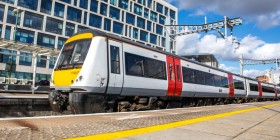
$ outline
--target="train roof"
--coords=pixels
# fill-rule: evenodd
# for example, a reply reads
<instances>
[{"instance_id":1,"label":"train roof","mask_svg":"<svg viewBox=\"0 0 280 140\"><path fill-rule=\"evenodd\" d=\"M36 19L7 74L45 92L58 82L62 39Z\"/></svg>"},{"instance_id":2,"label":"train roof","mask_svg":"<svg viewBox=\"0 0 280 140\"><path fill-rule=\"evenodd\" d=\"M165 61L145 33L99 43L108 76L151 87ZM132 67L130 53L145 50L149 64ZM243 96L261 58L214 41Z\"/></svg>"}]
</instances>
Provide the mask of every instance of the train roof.
<instances>
[{"instance_id":1,"label":"train roof","mask_svg":"<svg viewBox=\"0 0 280 140\"><path fill-rule=\"evenodd\" d=\"M194 63L198 65L199 65L216 70L222 72L228 73L236 76L249 79L254 81L258 81L257 80L252 78L243 76L227 71L213 67L197 62L186 58L182 56L178 56L178 55L163 51L153 48L137 42L135 42L131 40L115 35L108 33L95 29L85 29L87 30L83 30L73 35L73 36L76 35L84 33L92 33L94 37L95 36L103 36L109 38L116 39L114 40L119 40L123 42L137 46L160 53L168 55L179 58L186 61ZM275 85L270 83L265 83L266 84L268 84ZM262 83L264 83L263 81Z\"/></svg>"}]
</instances>

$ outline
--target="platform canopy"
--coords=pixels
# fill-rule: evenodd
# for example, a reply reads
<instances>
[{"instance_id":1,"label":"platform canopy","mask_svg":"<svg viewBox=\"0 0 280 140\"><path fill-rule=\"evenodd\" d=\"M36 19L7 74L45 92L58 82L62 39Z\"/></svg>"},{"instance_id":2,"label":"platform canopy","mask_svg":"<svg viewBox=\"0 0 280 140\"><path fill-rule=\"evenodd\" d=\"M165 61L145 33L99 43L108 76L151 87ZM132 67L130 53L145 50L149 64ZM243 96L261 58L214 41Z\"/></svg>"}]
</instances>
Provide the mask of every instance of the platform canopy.
<instances>
[{"instance_id":1,"label":"platform canopy","mask_svg":"<svg viewBox=\"0 0 280 140\"><path fill-rule=\"evenodd\" d=\"M48 56L57 57L59 54L59 50L55 48L46 47L34 44L32 44L20 42L8 40L1 38L0 41L0 48L3 49L7 49L16 51L20 51L27 52L39 55L44 55Z\"/></svg>"}]
</instances>

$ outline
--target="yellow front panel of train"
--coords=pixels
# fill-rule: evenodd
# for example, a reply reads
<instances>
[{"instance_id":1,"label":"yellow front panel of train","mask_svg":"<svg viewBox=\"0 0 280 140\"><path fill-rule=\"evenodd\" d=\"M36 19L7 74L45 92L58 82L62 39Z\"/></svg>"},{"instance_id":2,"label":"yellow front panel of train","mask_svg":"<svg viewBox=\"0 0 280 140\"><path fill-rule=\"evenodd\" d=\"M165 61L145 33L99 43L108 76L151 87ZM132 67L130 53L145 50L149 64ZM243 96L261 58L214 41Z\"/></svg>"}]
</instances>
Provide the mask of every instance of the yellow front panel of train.
<instances>
[{"instance_id":1,"label":"yellow front panel of train","mask_svg":"<svg viewBox=\"0 0 280 140\"><path fill-rule=\"evenodd\" d=\"M55 70L53 76L53 84L56 86L68 86L72 85L77 78L78 75L81 69L82 68L75 68L75 69L59 70Z\"/></svg>"}]
</instances>

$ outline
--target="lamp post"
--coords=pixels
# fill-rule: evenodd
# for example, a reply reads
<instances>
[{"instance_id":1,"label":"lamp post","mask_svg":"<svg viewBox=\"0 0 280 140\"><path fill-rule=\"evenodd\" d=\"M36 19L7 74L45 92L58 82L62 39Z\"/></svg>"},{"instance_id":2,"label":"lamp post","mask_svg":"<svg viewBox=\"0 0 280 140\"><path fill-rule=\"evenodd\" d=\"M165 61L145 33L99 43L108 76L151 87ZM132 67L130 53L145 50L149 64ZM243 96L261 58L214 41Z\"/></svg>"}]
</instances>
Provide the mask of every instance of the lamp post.
<instances>
[{"instance_id":1,"label":"lamp post","mask_svg":"<svg viewBox=\"0 0 280 140\"><path fill-rule=\"evenodd\" d=\"M16 32L17 32L18 18L20 13L24 11L22 9L18 7L19 8L14 9L13 12L15 13L16 17L16 21L13 35L13 41L15 41Z\"/></svg>"},{"instance_id":2,"label":"lamp post","mask_svg":"<svg viewBox=\"0 0 280 140\"><path fill-rule=\"evenodd\" d=\"M13 36L12 40L15 41L16 32L17 32L18 19L19 15L23 10L19 8L17 8L13 10L13 13L15 13L16 19L15 26L13 34ZM12 71L14 70L13 61L13 56L9 56L9 63L8 61L9 69L9 79L10 77L11 78ZM10 85L11 83L11 79L10 79L9 83ZM12 54L13 52L13 47L12 49Z\"/></svg>"}]
</instances>

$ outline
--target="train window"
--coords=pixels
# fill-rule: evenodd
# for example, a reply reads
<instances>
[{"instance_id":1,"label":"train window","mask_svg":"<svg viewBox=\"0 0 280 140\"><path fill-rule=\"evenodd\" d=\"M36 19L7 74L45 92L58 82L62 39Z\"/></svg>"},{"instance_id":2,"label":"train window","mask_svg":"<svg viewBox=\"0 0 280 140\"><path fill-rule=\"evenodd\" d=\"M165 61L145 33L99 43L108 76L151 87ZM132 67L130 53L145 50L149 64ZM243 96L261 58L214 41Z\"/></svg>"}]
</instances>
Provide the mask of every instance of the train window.
<instances>
[{"instance_id":1,"label":"train window","mask_svg":"<svg viewBox=\"0 0 280 140\"><path fill-rule=\"evenodd\" d=\"M206 80L205 84L210 86L214 86L214 75L209 73L205 73L205 82Z\"/></svg>"},{"instance_id":2,"label":"train window","mask_svg":"<svg viewBox=\"0 0 280 140\"><path fill-rule=\"evenodd\" d=\"M83 64L84 61L87 55L88 51L89 48L91 43L91 39L87 39L85 40L81 40L66 44L64 47L58 60L57 68L61 68L65 66L74 66L78 64Z\"/></svg>"},{"instance_id":3,"label":"train window","mask_svg":"<svg viewBox=\"0 0 280 140\"><path fill-rule=\"evenodd\" d=\"M216 75L214 75L214 85L219 87L220 85L221 87L221 78L223 77Z\"/></svg>"},{"instance_id":4,"label":"train window","mask_svg":"<svg viewBox=\"0 0 280 140\"><path fill-rule=\"evenodd\" d=\"M175 65L177 66L176 70L177 68L177 74L178 80L180 83L181 79L181 75L180 66L179 65Z\"/></svg>"},{"instance_id":5,"label":"train window","mask_svg":"<svg viewBox=\"0 0 280 140\"><path fill-rule=\"evenodd\" d=\"M126 73L127 75L144 77L157 79L161 79L165 80L167 79L166 72L166 64L165 62L153 59L140 56L132 54L126 52L125 55L125 61Z\"/></svg>"},{"instance_id":6,"label":"train window","mask_svg":"<svg viewBox=\"0 0 280 140\"><path fill-rule=\"evenodd\" d=\"M204 72L200 71L197 71L195 72L196 76L196 83L199 84L205 85L205 77Z\"/></svg>"},{"instance_id":7,"label":"train window","mask_svg":"<svg viewBox=\"0 0 280 140\"><path fill-rule=\"evenodd\" d=\"M143 77L144 75L144 58L140 56L128 53L125 53L126 70L126 74L129 75L135 76L139 76Z\"/></svg>"},{"instance_id":8,"label":"train window","mask_svg":"<svg viewBox=\"0 0 280 140\"><path fill-rule=\"evenodd\" d=\"M191 69L183 67L182 66L183 76L183 82L186 83L195 83L195 71Z\"/></svg>"},{"instance_id":9,"label":"train window","mask_svg":"<svg viewBox=\"0 0 280 140\"><path fill-rule=\"evenodd\" d=\"M110 48L111 64L111 73L120 74L120 60L119 51L119 47L113 46L111 44Z\"/></svg>"},{"instance_id":10,"label":"train window","mask_svg":"<svg viewBox=\"0 0 280 140\"><path fill-rule=\"evenodd\" d=\"M226 77L221 77L221 86L227 88L228 86L228 78Z\"/></svg>"},{"instance_id":11,"label":"train window","mask_svg":"<svg viewBox=\"0 0 280 140\"><path fill-rule=\"evenodd\" d=\"M244 82L239 80L234 80L234 85L235 89L245 90L244 89Z\"/></svg>"},{"instance_id":12,"label":"train window","mask_svg":"<svg viewBox=\"0 0 280 140\"><path fill-rule=\"evenodd\" d=\"M274 88L265 86L262 86L262 91L265 92L271 93L275 93Z\"/></svg>"},{"instance_id":13,"label":"train window","mask_svg":"<svg viewBox=\"0 0 280 140\"><path fill-rule=\"evenodd\" d=\"M258 85L250 83L250 91L258 91Z\"/></svg>"},{"instance_id":14,"label":"train window","mask_svg":"<svg viewBox=\"0 0 280 140\"><path fill-rule=\"evenodd\" d=\"M153 59L147 58L145 58L144 65L144 69L145 67L144 71L145 75L143 76L150 78L161 79L165 79L166 81L166 66L165 62Z\"/></svg>"}]
</instances>

